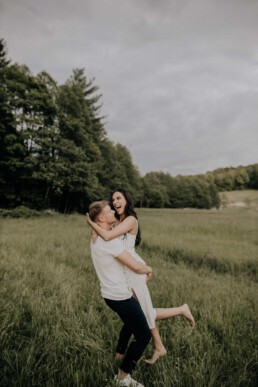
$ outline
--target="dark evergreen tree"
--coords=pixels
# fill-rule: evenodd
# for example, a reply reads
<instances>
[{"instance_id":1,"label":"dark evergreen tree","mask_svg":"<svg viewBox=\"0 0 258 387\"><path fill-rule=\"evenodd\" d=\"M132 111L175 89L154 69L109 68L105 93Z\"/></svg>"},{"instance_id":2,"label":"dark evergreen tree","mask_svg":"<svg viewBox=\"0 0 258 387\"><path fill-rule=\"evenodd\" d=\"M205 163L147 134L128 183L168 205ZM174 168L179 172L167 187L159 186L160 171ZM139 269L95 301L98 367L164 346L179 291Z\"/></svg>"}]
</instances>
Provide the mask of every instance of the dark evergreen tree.
<instances>
[{"instance_id":1,"label":"dark evergreen tree","mask_svg":"<svg viewBox=\"0 0 258 387\"><path fill-rule=\"evenodd\" d=\"M60 210L67 212L72 210L85 211L89 203L97 198L102 191L102 188L98 178L98 171L101 164L101 152L98 144L105 138L106 134L101 122L101 118L95 117L93 113L96 109L93 101L97 101L99 97L91 97L91 93L95 93L96 89L91 82L87 82L83 70L74 70L73 74L65 84L59 87L58 97L57 101L58 105L59 140L57 150L57 159L55 164L56 174L54 185L55 201L54 206Z\"/></svg>"},{"instance_id":2,"label":"dark evergreen tree","mask_svg":"<svg viewBox=\"0 0 258 387\"><path fill-rule=\"evenodd\" d=\"M19 159L20 165L19 174L16 178L15 186L16 200L18 203L37 208L47 207L47 204L43 199L45 195L46 187L45 179L41 176L46 164L46 158L53 153L51 146L51 139L55 138L56 134L55 118L56 110L51 93L48 89L43 81L40 77L34 77L26 66L20 66L16 64L8 67L8 80L7 85L8 91L9 105L12 110L16 126L15 130L21 141L23 153Z\"/></svg>"},{"instance_id":3,"label":"dark evergreen tree","mask_svg":"<svg viewBox=\"0 0 258 387\"><path fill-rule=\"evenodd\" d=\"M10 100L9 84L13 81L10 78L10 62L7 58L7 52L5 43L2 38L0 41L0 193L1 201L0 206L6 208L15 206L20 204L20 199L17 194L22 167L22 162L24 157L25 151L21 135L16 129L16 125L13 107Z\"/></svg>"}]
</instances>

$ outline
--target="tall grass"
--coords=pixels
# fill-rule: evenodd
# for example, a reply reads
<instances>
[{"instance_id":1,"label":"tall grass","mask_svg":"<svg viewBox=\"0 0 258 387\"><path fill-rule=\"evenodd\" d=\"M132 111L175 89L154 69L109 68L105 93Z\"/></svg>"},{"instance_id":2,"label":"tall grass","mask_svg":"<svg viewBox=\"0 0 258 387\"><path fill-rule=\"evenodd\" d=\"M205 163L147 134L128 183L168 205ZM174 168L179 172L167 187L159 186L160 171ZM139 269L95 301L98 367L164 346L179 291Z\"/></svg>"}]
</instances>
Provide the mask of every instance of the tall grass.
<instances>
[{"instance_id":1,"label":"tall grass","mask_svg":"<svg viewBox=\"0 0 258 387\"><path fill-rule=\"evenodd\" d=\"M141 360L134 375L146 386L256 386L258 382L258 286L255 276L248 276L242 269L242 265L247 262L256 267L258 247L255 230L257 213L241 210L236 211L140 210L139 214L144 240L140 252L153 268L153 279L149 284L154 306L159 307L177 305L188 302L198 323L193 330L186 321L179 317L158 323L163 340L168 350L168 355L153 366L148 366ZM89 253L89 230L83 216L59 216L49 218L25 219L6 219L1 221L0 306L0 386L112 386L112 379L117 370L117 365L114 360L114 351L117 337L121 324L118 317L105 305L100 296L98 282ZM211 255L215 261L229 264L229 271L218 270L206 264ZM203 258L203 263L194 264L189 257ZM153 349L151 342L144 355L149 356ZM241 270L237 272L231 269L238 264ZM176 250L178 259L172 258Z\"/></svg>"},{"instance_id":2,"label":"tall grass","mask_svg":"<svg viewBox=\"0 0 258 387\"><path fill-rule=\"evenodd\" d=\"M251 209L225 210L168 210L144 210L142 217L140 210L141 223L143 234L144 246L148 252L155 250L159 251L162 256L168 257L176 263L184 262L190 264L194 267L200 267L207 266L219 272L227 272L244 274L258 280L258 212Z\"/></svg>"}]
</instances>

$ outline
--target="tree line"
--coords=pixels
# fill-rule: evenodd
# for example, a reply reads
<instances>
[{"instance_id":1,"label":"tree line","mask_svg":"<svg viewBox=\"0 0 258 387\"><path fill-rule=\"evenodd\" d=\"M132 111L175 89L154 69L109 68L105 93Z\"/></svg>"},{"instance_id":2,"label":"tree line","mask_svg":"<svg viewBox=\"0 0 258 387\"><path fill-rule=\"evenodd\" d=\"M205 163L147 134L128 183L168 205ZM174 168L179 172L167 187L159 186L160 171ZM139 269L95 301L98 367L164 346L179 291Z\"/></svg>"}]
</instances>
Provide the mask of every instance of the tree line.
<instances>
[{"instance_id":1,"label":"tree line","mask_svg":"<svg viewBox=\"0 0 258 387\"><path fill-rule=\"evenodd\" d=\"M74 211L85 212L90 202L103 198L108 198L110 191L122 186L130 191L134 197L136 205L148 207L186 207L209 208L219 205L218 190L244 188L249 187L258 188L257 166L243 167L236 174L221 170L197 176L182 176L174 177L161 172L151 172L142 177L133 161L129 151L123 144L116 144L109 139L105 127L104 118L101 114L101 95L94 79L88 79L84 69L74 69L68 80L60 86L45 70L34 76L27 66L13 63L8 59L5 40L0 39L0 186L1 208L14 208L22 205L39 210L49 208L66 213Z\"/></svg>"},{"instance_id":2,"label":"tree line","mask_svg":"<svg viewBox=\"0 0 258 387\"><path fill-rule=\"evenodd\" d=\"M227 191L249 189L258 189L258 163L253 165L245 166L221 168L215 170L208 173L189 176L182 176L172 177L170 174L161 172L152 172L148 173L142 178L144 190L143 202L143 206L148 207L157 207L180 208L190 207L197 208L206 208L219 207L220 203L218 192Z\"/></svg>"}]
</instances>

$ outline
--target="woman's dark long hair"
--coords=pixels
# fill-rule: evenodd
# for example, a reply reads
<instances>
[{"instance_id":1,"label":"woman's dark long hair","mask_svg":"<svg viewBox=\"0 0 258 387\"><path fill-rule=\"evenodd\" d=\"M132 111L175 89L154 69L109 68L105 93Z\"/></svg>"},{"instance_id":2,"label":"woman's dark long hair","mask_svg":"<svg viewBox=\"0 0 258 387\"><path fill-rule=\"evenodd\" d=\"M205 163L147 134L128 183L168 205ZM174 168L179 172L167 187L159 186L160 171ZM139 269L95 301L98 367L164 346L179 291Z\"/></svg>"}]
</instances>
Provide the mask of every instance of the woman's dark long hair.
<instances>
[{"instance_id":1,"label":"woman's dark long hair","mask_svg":"<svg viewBox=\"0 0 258 387\"><path fill-rule=\"evenodd\" d=\"M125 217L132 216L134 216L138 221L138 217L134 209L134 202L130 193L124 189L122 188L118 188L111 193L110 198L110 205L113 210L115 210L114 206L113 207L113 202L112 198L114 193L116 192L120 192L124 197L126 201L125 212ZM141 232L140 227L138 222L138 231L136 237L135 246L138 246L141 242ZM119 220L119 216L115 211L115 215L118 220Z\"/></svg>"}]
</instances>

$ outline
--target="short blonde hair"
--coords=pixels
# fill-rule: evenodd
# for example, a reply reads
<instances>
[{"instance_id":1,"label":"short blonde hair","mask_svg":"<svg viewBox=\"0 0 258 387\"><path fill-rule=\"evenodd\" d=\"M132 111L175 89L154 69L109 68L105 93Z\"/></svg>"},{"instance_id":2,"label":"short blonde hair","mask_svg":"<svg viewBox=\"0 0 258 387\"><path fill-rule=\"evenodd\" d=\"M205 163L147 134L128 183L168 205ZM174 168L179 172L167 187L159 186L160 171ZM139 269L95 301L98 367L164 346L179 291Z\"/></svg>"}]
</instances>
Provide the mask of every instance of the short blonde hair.
<instances>
[{"instance_id":1,"label":"short blonde hair","mask_svg":"<svg viewBox=\"0 0 258 387\"><path fill-rule=\"evenodd\" d=\"M103 210L108 204L109 203L105 200L101 200L103 201L97 201L92 203L89 207L89 216L91 220L95 222L100 214Z\"/></svg>"}]
</instances>

